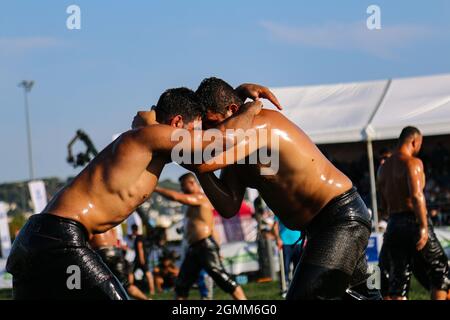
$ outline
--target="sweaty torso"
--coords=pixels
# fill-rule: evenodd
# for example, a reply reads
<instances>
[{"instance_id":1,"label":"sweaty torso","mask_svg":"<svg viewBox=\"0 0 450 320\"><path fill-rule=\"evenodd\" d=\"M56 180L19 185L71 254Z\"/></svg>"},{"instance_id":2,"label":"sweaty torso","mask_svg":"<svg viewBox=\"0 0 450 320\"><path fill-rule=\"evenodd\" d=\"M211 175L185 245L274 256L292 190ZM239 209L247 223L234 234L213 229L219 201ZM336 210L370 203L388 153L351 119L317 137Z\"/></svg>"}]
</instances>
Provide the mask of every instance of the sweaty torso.
<instances>
[{"instance_id":1,"label":"sweaty torso","mask_svg":"<svg viewBox=\"0 0 450 320\"><path fill-rule=\"evenodd\" d=\"M205 196L203 202L198 206L189 206L186 212L185 231L185 235L188 243L191 244L206 238L213 235L214 226L213 207Z\"/></svg>"},{"instance_id":2,"label":"sweaty torso","mask_svg":"<svg viewBox=\"0 0 450 320\"><path fill-rule=\"evenodd\" d=\"M325 205L332 199L352 188L352 182L327 159L304 132L280 113L268 110L262 110L260 114L256 117L254 122L258 128L270 124L271 132L279 141L277 147L272 138L269 148L272 152L279 151L279 163L278 170L275 174L267 175L261 175L261 168L268 167L260 163L247 165L234 165L232 170L237 170L237 175L242 183L247 186L258 190L266 203L287 227L291 229L303 229Z\"/></svg>"},{"instance_id":3,"label":"sweaty torso","mask_svg":"<svg viewBox=\"0 0 450 320\"><path fill-rule=\"evenodd\" d=\"M165 163L162 156L152 155L150 151L144 147L139 146L130 141L129 131L123 135L104 149L77 177L58 192L44 210L45 212L68 218L79 222L84 225L90 234L102 233L123 221L144 201L150 196L157 182L158 178Z\"/></svg>"},{"instance_id":4,"label":"sweaty torso","mask_svg":"<svg viewBox=\"0 0 450 320\"><path fill-rule=\"evenodd\" d=\"M401 212L410 211L414 214L413 200L409 190L408 177L408 163L414 158L407 156L398 154L394 154L388 159L385 162L380 168L378 178L380 191L382 194L386 208L383 209L389 214L393 214ZM425 175L422 174L422 185L425 186Z\"/></svg>"}]
</instances>

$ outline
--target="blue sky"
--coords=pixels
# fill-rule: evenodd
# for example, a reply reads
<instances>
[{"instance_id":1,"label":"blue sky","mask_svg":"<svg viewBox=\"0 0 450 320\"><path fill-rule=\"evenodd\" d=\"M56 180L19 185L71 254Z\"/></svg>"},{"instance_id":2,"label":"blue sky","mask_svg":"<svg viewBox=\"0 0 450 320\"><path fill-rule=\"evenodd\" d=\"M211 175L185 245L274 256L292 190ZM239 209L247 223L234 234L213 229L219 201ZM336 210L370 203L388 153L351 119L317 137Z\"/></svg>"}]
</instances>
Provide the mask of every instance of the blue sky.
<instances>
[{"instance_id":1,"label":"blue sky","mask_svg":"<svg viewBox=\"0 0 450 320\"><path fill-rule=\"evenodd\" d=\"M26 138L22 91L16 85L22 79L32 79L37 82L30 95L35 171L37 177L58 176L63 178L78 173L65 162L67 143L79 127L85 130L100 150L110 142L113 134L128 129L136 110L152 105L165 88L180 86L195 88L204 77L215 75L237 85L242 82L255 82L274 87L369 80L450 72L450 2L445 0L422 1L261 1L59 1L1 1L0 9L0 182L16 181L28 178ZM66 25L66 7L76 3L81 9L81 30L67 30ZM382 30L371 31L366 28L367 8L371 3L380 6ZM163 172L163 177L176 177L181 170L171 167Z\"/></svg>"}]
</instances>

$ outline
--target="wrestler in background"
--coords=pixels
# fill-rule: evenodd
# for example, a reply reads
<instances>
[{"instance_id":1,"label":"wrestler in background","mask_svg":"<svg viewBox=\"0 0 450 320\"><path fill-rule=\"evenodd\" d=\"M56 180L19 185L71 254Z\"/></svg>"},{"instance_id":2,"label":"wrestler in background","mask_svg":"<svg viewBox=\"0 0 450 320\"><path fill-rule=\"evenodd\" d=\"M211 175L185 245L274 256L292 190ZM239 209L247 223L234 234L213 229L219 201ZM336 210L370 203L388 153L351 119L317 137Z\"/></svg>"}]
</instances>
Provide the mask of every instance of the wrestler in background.
<instances>
[{"instance_id":1,"label":"wrestler in background","mask_svg":"<svg viewBox=\"0 0 450 320\"><path fill-rule=\"evenodd\" d=\"M289 229L305 231L308 239L302 258L296 270L286 299L381 299L379 291L368 287L367 263L365 253L371 231L371 218L366 206L353 185L351 180L335 167L300 128L279 112L271 110L262 110L253 120L250 128L257 129L265 128L270 134L266 139L258 134L258 152L268 151L277 156L278 163L262 163L260 156L255 164L249 164L250 157L245 158L245 164L230 164L223 160L223 154L219 155L215 163L201 165L198 169L200 182L206 194L218 212L225 217L231 217L237 213L247 187L256 188L270 208ZM252 99L268 98L280 109L280 104L268 88L250 84L241 85L235 90L224 81L216 78L209 78L202 81L196 92L206 109L203 119L204 128L215 127L239 111L249 94ZM202 173L223 168L219 179L212 173L202 174Z\"/></svg>"},{"instance_id":2,"label":"wrestler in background","mask_svg":"<svg viewBox=\"0 0 450 320\"><path fill-rule=\"evenodd\" d=\"M245 300L246 298L242 289L231 277L225 270L221 260L219 248L214 232L214 225L213 208L207 197L203 193L195 177L192 173L188 173L181 176L179 179L183 193L157 186L154 191L171 200L187 205L185 230L184 234L189 246L186 254L182 263L176 284L175 289L177 299L187 299L191 287L198 279L201 269L206 271L221 289L228 293L236 300Z\"/></svg>"},{"instance_id":3,"label":"wrestler in background","mask_svg":"<svg viewBox=\"0 0 450 320\"><path fill-rule=\"evenodd\" d=\"M448 259L434 232L431 220L427 213L425 196L423 191L425 186L425 175L422 161L417 157L421 149L423 138L421 133L416 127L405 127L401 132L396 149L380 168L377 182L382 206L389 216L387 229L384 235L383 247L380 256L380 267L383 274L387 274L388 282L386 292L388 298L396 300L406 300L409 292L411 275L414 269L414 260L422 264L421 270L425 270L431 289L431 299L445 300L447 296L448 279ZM419 275L420 279L424 275Z\"/></svg>"}]
</instances>

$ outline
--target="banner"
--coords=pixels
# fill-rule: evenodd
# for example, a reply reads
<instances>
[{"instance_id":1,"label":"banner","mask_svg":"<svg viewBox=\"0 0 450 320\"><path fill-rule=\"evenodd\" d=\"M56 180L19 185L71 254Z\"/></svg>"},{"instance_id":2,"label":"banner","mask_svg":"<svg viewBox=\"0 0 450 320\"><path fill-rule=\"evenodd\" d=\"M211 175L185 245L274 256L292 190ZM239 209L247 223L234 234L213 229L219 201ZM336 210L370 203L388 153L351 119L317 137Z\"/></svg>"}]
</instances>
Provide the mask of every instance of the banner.
<instances>
[{"instance_id":1,"label":"banner","mask_svg":"<svg viewBox=\"0 0 450 320\"><path fill-rule=\"evenodd\" d=\"M124 241L123 233L122 224L118 224L115 228L117 238L120 243L123 243Z\"/></svg>"},{"instance_id":2,"label":"banner","mask_svg":"<svg viewBox=\"0 0 450 320\"><path fill-rule=\"evenodd\" d=\"M234 275L238 275L242 273L254 272L259 270L258 255L258 250L256 242L250 242L241 241L237 242L234 242L222 244L220 248L220 252L223 258L223 263L225 268L229 273ZM274 254L274 261L275 271L278 272L279 270L279 265L278 254L276 251ZM275 251L276 247L277 246L273 246Z\"/></svg>"},{"instance_id":3,"label":"banner","mask_svg":"<svg viewBox=\"0 0 450 320\"><path fill-rule=\"evenodd\" d=\"M33 181L30 181L28 184L29 190L31 197L34 209L34 213L39 213L43 211L47 204L47 197L45 185L43 181L41 180L37 180Z\"/></svg>"},{"instance_id":4,"label":"banner","mask_svg":"<svg viewBox=\"0 0 450 320\"><path fill-rule=\"evenodd\" d=\"M383 233L377 233L373 232L370 236L366 250L366 255L368 263L378 263L379 254L381 250L383 239Z\"/></svg>"},{"instance_id":5,"label":"banner","mask_svg":"<svg viewBox=\"0 0 450 320\"><path fill-rule=\"evenodd\" d=\"M0 202L0 233L1 257L3 258L7 258L9 254L11 247L11 240L10 235L7 215L8 207L6 203L2 202Z\"/></svg>"},{"instance_id":6,"label":"banner","mask_svg":"<svg viewBox=\"0 0 450 320\"><path fill-rule=\"evenodd\" d=\"M450 258L450 226L445 226L447 227L435 227L435 233L445 252L448 258Z\"/></svg>"}]
</instances>

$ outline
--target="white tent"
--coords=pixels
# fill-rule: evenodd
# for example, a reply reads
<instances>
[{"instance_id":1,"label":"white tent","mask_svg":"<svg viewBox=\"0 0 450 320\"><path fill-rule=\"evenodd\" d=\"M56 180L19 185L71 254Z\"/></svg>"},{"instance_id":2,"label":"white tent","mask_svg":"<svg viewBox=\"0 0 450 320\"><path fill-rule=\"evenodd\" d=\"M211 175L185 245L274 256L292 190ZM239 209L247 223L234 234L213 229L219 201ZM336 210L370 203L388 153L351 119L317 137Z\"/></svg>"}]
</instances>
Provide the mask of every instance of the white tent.
<instances>
[{"instance_id":1,"label":"white tent","mask_svg":"<svg viewBox=\"0 0 450 320\"><path fill-rule=\"evenodd\" d=\"M396 79L392 80L390 87L384 99L370 125L374 140L381 140L397 138L402 128L408 125L413 125L418 127L424 135L428 136L446 134L450 134L450 74L415 78Z\"/></svg>"},{"instance_id":2,"label":"white tent","mask_svg":"<svg viewBox=\"0 0 450 320\"><path fill-rule=\"evenodd\" d=\"M365 140L364 129L368 124L374 111L375 111L386 88L389 82L388 80L380 81L343 84L300 87L277 88L273 89L274 94L278 97L281 103L284 108L283 113L292 121L301 127L312 139L316 143L336 143L360 141Z\"/></svg>"},{"instance_id":3,"label":"white tent","mask_svg":"<svg viewBox=\"0 0 450 320\"><path fill-rule=\"evenodd\" d=\"M435 135L450 134L450 74L421 77L386 80L367 82L299 87L272 88L284 109L284 113L287 117L301 127L311 138L316 144L324 144L365 141L367 145L371 183L372 202L375 220L377 215L374 165L373 158L372 141L397 138L402 128L408 125L415 125L426 135Z\"/></svg>"},{"instance_id":4,"label":"white tent","mask_svg":"<svg viewBox=\"0 0 450 320\"><path fill-rule=\"evenodd\" d=\"M450 134L450 74L355 83L297 87L272 88L285 109L283 113L291 120L301 127L312 139L316 144L352 142L397 138L402 128L408 125L415 125L426 135L433 135Z\"/></svg>"}]
</instances>

